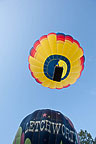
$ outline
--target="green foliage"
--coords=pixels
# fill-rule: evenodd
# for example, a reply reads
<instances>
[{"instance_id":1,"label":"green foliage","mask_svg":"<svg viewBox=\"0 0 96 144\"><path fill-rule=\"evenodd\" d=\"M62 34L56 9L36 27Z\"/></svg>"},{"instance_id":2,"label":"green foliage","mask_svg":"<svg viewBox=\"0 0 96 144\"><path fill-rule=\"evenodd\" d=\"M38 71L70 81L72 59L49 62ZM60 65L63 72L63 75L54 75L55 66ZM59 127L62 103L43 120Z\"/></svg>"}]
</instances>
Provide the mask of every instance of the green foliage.
<instances>
[{"instance_id":1,"label":"green foliage","mask_svg":"<svg viewBox=\"0 0 96 144\"><path fill-rule=\"evenodd\" d=\"M95 140L92 138L91 134L86 131L88 130L83 131L82 129L79 133L80 144L96 144L96 137Z\"/></svg>"}]
</instances>

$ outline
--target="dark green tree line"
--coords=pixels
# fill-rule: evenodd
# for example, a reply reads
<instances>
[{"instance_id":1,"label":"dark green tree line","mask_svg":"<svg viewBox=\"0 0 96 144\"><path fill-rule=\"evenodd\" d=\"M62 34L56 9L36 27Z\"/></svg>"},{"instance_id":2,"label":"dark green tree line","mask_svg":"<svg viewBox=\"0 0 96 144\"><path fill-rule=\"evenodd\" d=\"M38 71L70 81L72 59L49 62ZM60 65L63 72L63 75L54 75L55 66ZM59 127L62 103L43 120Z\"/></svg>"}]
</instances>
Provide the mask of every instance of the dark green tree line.
<instances>
[{"instance_id":1,"label":"dark green tree line","mask_svg":"<svg viewBox=\"0 0 96 144\"><path fill-rule=\"evenodd\" d=\"M83 131L82 129L79 133L80 144L96 144L96 138L94 139L93 139L91 134L86 131L88 130Z\"/></svg>"}]
</instances>

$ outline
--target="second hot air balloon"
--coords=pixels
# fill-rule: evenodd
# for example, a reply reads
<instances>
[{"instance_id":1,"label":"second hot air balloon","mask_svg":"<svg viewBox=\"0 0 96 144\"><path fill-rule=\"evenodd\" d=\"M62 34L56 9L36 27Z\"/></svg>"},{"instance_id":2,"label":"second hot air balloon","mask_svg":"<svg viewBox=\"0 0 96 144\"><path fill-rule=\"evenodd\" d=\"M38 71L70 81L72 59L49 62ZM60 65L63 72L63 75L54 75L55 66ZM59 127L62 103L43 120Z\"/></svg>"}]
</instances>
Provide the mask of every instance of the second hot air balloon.
<instances>
[{"instance_id":1,"label":"second hot air balloon","mask_svg":"<svg viewBox=\"0 0 96 144\"><path fill-rule=\"evenodd\" d=\"M13 144L79 144L79 140L78 135L71 121L65 116L61 113L61 112L48 109L41 109L43 110L38 110L29 115L23 119L18 130L15 138Z\"/></svg>"}]
</instances>

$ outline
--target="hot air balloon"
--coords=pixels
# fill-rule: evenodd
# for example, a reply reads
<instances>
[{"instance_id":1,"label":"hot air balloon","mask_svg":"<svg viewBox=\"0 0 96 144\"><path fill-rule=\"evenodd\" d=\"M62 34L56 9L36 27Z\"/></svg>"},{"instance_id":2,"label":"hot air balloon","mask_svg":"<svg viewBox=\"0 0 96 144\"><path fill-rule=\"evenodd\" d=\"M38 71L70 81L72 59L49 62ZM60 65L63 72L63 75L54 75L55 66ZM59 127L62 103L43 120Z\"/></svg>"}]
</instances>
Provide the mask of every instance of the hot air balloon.
<instances>
[{"instance_id":1,"label":"hot air balloon","mask_svg":"<svg viewBox=\"0 0 96 144\"><path fill-rule=\"evenodd\" d=\"M48 87L52 89L60 89L65 88L75 83L76 81L80 76L84 68L84 59L83 50L80 45L78 41L73 39L70 35L65 35L62 33L50 33L47 35L43 35L40 39L35 42L32 49L31 48L29 59L28 58L29 64L29 68L33 77L34 77L36 81L45 87Z\"/></svg>"},{"instance_id":2,"label":"hot air balloon","mask_svg":"<svg viewBox=\"0 0 96 144\"><path fill-rule=\"evenodd\" d=\"M22 121L18 130L15 138L13 144L79 144L79 140L78 135L72 123L69 118L68 118L61 113L61 112L48 109L45 109L41 110L37 110L31 114L24 118L24 120Z\"/></svg>"}]
</instances>

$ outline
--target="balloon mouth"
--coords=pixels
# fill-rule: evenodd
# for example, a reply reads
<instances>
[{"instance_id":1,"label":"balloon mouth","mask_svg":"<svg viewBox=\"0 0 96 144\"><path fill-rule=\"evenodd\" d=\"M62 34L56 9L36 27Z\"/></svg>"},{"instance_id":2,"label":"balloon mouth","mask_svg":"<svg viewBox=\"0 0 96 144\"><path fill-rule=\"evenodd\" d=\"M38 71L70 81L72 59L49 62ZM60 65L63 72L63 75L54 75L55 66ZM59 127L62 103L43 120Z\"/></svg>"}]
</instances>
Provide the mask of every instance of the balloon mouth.
<instances>
[{"instance_id":1,"label":"balloon mouth","mask_svg":"<svg viewBox=\"0 0 96 144\"><path fill-rule=\"evenodd\" d=\"M69 75L70 69L70 61L65 57L61 55L51 55L48 57L47 58L44 63L44 67L43 68L45 76L49 79L55 81L59 82L63 80Z\"/></svg>"}]
</instances>

